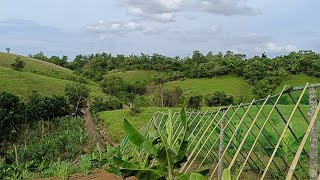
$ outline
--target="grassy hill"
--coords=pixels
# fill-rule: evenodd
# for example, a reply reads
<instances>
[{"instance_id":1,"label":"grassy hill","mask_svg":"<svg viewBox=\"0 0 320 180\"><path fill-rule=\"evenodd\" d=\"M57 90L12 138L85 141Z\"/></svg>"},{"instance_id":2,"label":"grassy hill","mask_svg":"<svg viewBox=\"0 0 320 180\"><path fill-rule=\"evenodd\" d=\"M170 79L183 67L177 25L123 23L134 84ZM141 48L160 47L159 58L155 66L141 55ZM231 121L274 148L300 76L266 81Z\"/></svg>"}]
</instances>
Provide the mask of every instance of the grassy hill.
<instances>
[{"instance_id":1,"label":"grassy hill","mask_svg":"<svg viewBox=\"0 0 320 180\"><path fill-rule=\"evenodd\" d=\"M104 77L109 77L114 76L123 78L124 80L128 82L143 81L147 81L151 79L153 75L154 75L158 72L154 71L148 71L138 70L128 71L124 71L114 70L116 71L111 71Z\"/></svg>"},{"instance_id":2,"label":"grassy hill","mask_svg":"<svg viewBox=\"0 0 320 180\"><path fill-rule=\"evenodd\" d=\"M79 79L80 77L74 74L72 70L56 65L51 63L36 59L28 57L18 55L9 53L6 53L0 52L0 66L2 67L11 68L11 64L15 62L16 57L18 56L26 63L25 66L22 71L41 75L51 77L62 79L69 80Z\"/></svg>"},{"instance_id":3,"label":"grassy hill","mask_svg":"<svg viewBox=\"0 0 320 180\"><path fill-rule=\"evenodd\" d=\"M251 97L252 97L252 93L251 92L252 86L246 82L243 78L239 77L231 76L222 76L218 77L210 78L192 79L189 79L181 81L175 81L169 82L165 84L165 88L171 89L169 88L179 87L185 91L191 91L205 95L209 93L212 93L216 91L223 91L236 97L242 96Z\"/></svg>"},{"instance_id":4,"label":"grassy hill","mask_svg":"<svg viewBox=\"0 0 320 180\"><path fill-rule=\"evenodd\" d=\"M292 86L302 86L306 84L307 82L312 83L320 83L320 78L313 77L306 75L300 74L302 75L291 75L285 78L281 84L277 89L276 92L280 92L285 85Z\"/></svg>"},{"instance_id":5,"label":"grassy hill","mask_svg":"<svg viewBox=\"0 0 320 180\"><path fill-rule=\"evenodd\" d=\"M54 94L59 95L63 95L66 84L71 83L72 81L55 78L40 75L27 72L22 72L13 70L9 68L0 67L0 91L7 91L15 94L25 100L30 94L33 90L37 90L40 94L45 95L52 95ZM88 85L91 90L91 95L103 95L101 88L97 86L92 85Z\"/></svg>"}]
</instances>

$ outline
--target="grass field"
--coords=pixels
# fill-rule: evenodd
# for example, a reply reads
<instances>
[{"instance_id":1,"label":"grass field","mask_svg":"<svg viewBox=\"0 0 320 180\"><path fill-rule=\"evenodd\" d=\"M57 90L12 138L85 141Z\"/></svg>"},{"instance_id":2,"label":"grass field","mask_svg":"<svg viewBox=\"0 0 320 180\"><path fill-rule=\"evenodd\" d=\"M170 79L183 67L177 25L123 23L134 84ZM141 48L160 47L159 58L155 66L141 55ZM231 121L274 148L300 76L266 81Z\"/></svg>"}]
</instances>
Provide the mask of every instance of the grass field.
<instances>
[{"instance_id":1,"label":"grass field","mask_svg":"<svg viewBox=\"0 0 320 180\"><path fill-rule=\"evenodd\" d=\"M129 109L116 110L112 111L108 111L100 112L99 115L101 119L105 122L111 136L114 141L118 142L122 141L121 140L125 135L125 133L123 127L123 119L126 118L136 127L139 129L152 118L153 114L158 111L162 112L166 112L170 109L175 110L173 111L178 111L182 110L179 108L157 107L150 107L146 108L141 108L142 112L138 114L134 115L131 115ZM217 109L215 108L206 107L202 108L202 111Z\"/></svg>"},{"instance_id":2,"label":"grass field","mask_svg":"<svg viewBox=\"0 0 320 180\"><path fill-rule=\"evenodd\" d=\"M189 79L182 81L175 81L169 82L165 84L165 88L169 88L178 87L182 88L185 91L191 91L205 95L209 93L212 93L216 91L223 91L228 94L231 94L236 97L243 96L251 98L253 97L252 92L251 94L252 86L246 82L243 78L239 77L231 76L221 76L219 77L210 78L196 79Z\"/></svg>"},{"instance_id":3,"label":"grass field","mask_svg":"<svg viewBox=\"0 0 320 180\"><path fill-rule=\"evenodd\" d=\"M151 79L153 75L154 75L158 72L154 71L145 71L141 70L127 71L120 71L116 70L108 73L105 77L109 77L114 76L123 78L126 81L132 83L138 81L147 81Z\"/></svg>"},{"instance_id":4,"label":"grass field","mask_svg":"<svg viewBox=\"0 0 320 180\"><path fill-rule=\"evenodd\" d=\"M66 84L71 83L73 81L64 80L40 75L27 72L22 72L13 70L9 68L0 67L0 91L7 91L17 95L24 100L28 97L33 90L37 91L43 95L52 95L54 94L59 95L63 95ZM90 95L104 95L100 87L91 85L88 85L92 91Z\"/></svg>"},{"instance_id":5,"label":"grass field","mask_svg":"<svg viewBox=\"0 0 320 180\"><path fill-rule=\"evenodd\" d=\"M276 92L280 92L285 85L292 86L302 86L306 84L307 82L312 83L320 83L320 78L312 77L307 75L303 75L304 74L300 75L291 75L284 79L280 86L277 88Z\"/></svg>"},{"instance_id":6,"label":"grass field","mask_svg":"<svg viewBox=\"0 0 320 180\"><path fill-rule=\"evenodd\" d=\"M28 72L45 76L50 77L73 81L83 79L81 80L85 80L88 84L94 85L98 85L94 82L83 77L77 76L79 75L74 74L72 70L56 65L51 63L36 59L19 55L7 53L0 52L0 66L2 67L11 68L11 64L14 63L17 56L21 57L21 61L22 60L26 63L25 66L22 71L24 72Z\"/></svg>"}]
</instances>

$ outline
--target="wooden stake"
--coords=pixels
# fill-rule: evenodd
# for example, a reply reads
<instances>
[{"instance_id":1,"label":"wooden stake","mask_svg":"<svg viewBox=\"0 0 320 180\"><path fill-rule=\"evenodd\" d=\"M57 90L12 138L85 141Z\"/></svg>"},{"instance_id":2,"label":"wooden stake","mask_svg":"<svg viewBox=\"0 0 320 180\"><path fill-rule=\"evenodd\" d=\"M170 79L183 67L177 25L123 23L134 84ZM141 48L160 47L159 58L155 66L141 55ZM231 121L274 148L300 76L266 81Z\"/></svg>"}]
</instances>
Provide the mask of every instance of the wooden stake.
<instances>
[{"instance_id":1,"label":"wooden stake","mask_svg":"<svg viewBox=\"0 0 320 180\"><path fill-rule=\"evenodd\" d=\"M224 158L222 156L224 149L224 119L222 119L220 127L221 132L220 133L220 138L219 153L219 159L220 159ZM223 171L223 160L217 165L219 166L218 171L218 180L221 180Z\"/></svg>"},{"instance_id":2,"label":"wooden stake","mask_svg":"<svg viewBox=\"0 0 320 180\"><path fill-rule=\"evenodd\" d=\"M311 132L311 130L313 127L316 121L318 114L320 110L320 102L316 108L315 113L313 115L309 125L301 142L297 151L294 159L291 165L287 175L286 180L288 180L292 179L292 176L299 159L302 152L303 148L306 143L307 139ZM317 178L317 171L315 174L315 178Z\"/></svg>"},{"instance_id":3,"label":"wooden stake","mask_svg":"<svg viewBox=\"0 0 320 180\"><path fill-rule=\"evenodd\" d=\"M310 180L316 180L318 175L318 124L316 119L311 130L310 139ZM317 101L317 96L316 92L317 92L315 87L311 87L310 89L309 87L309 99L310 111L309 113L310 117L310 121L316 111Z\"/></svg>"}]
</instances>

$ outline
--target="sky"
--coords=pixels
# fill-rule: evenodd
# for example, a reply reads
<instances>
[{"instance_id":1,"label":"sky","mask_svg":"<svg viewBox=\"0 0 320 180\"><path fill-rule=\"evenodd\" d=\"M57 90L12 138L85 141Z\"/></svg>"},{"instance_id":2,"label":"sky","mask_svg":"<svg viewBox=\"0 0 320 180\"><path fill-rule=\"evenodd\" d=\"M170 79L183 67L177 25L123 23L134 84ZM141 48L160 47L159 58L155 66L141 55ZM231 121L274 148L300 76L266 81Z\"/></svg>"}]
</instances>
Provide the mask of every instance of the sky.
<instances>
[{"instance_id":1,"label":"sky","mask_svg":"<svg viewBox=\"0 0 320 180\"><path fill-rule=\"evenodd\" d=\"M210 51L214 53L223 52L230 50L236 53L242 53L248 56L260 55L264 52L269 56L276 56L299 50L312 50L316 52L320 52L320 13L318 9L320 5L320 0L203 0L26 0L0 0L0 51L5 51L5 48L11 48L11 52L24 55L33 54L41 51L48 55L67 55L71 58L78 54L86 54L103 52L115 54L138 54L142 53L149 54L157 53L172 56L186 57L191 55L194 50L198 50L204 54Z\"/></svg>"}]
</instances>

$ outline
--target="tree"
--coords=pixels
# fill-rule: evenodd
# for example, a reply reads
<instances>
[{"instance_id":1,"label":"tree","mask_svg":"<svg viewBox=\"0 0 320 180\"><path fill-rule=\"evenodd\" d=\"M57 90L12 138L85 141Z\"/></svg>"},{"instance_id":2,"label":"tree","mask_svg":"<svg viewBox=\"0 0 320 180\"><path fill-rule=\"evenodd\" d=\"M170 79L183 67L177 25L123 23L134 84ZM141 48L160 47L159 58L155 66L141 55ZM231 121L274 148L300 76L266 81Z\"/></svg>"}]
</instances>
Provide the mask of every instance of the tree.
<instances>
[{"instance_id":1,"label":"tree","mask_svg":"<svg viewBox=\"0 0 320 180\"><path fill-rule=\"evenodd\" d=\"M189 109L196 110L200 110L201 108L202 96L199 94L193 93L189 95L188 95L186 100L187 106Z\"/></svg>"},{"instance_id":2,"label":"tree","mask_svg":"<svg viewBox=\"0 0 320 180\"><path fill-rule=\"evenodd\" d=\"M18 97L11 93L3 91L4 92L0 92L0 144L0 151L1 149L1 142L4 142L9 141L14 139L18 133L20 129L20 125L23 121L23 119L25 111L25 106L20 100Z\"/></svg>"},{"instance_id":3,"label":"tree","mask_svg":"<svg viewBox=\"0 0 320 180\"><path fill-rule=\"evenodd\" d=\"M11 66L12 66L14 70L20 71L24 68L26 63L22 60L21 59L19 56L17 58L16 56L15 63L11 64Z\"/></svg>"},{"instance_id":4,"label":"tree","mask_svg":"<svg viewBox=\"0 0 320 180\"><path fill-rule=\"evenodd\" d=\"M85 84L77 83L73 83L71 84L67 84L66 88L65 89L65 93L71 109L74 113L79 114L81 109L86 107L88 97L89 97L90 90L89 89Z\"/></svg>"},{"instance_id":5,"label":"tree","mask_svg":"<svg viewBox=\"0 0 320 180\"><path fill-rule=\"evenodd\" d=\"M10 53L11 48L6 48L7 53Z\"/></svg>"},{"instance_id":6,"label":"tree","mask_svg":"<svg viewBox=\"0 0 320 180\"><path fill-rule=\"evenodd\" d=\"M205 98L207 106L211 107L214 106L223 106L232 104L234 101L234 97L231 95L226 95L225 92L216 91L216 92L212 94L208 94Z\"/></svg>"}]
</instances>

